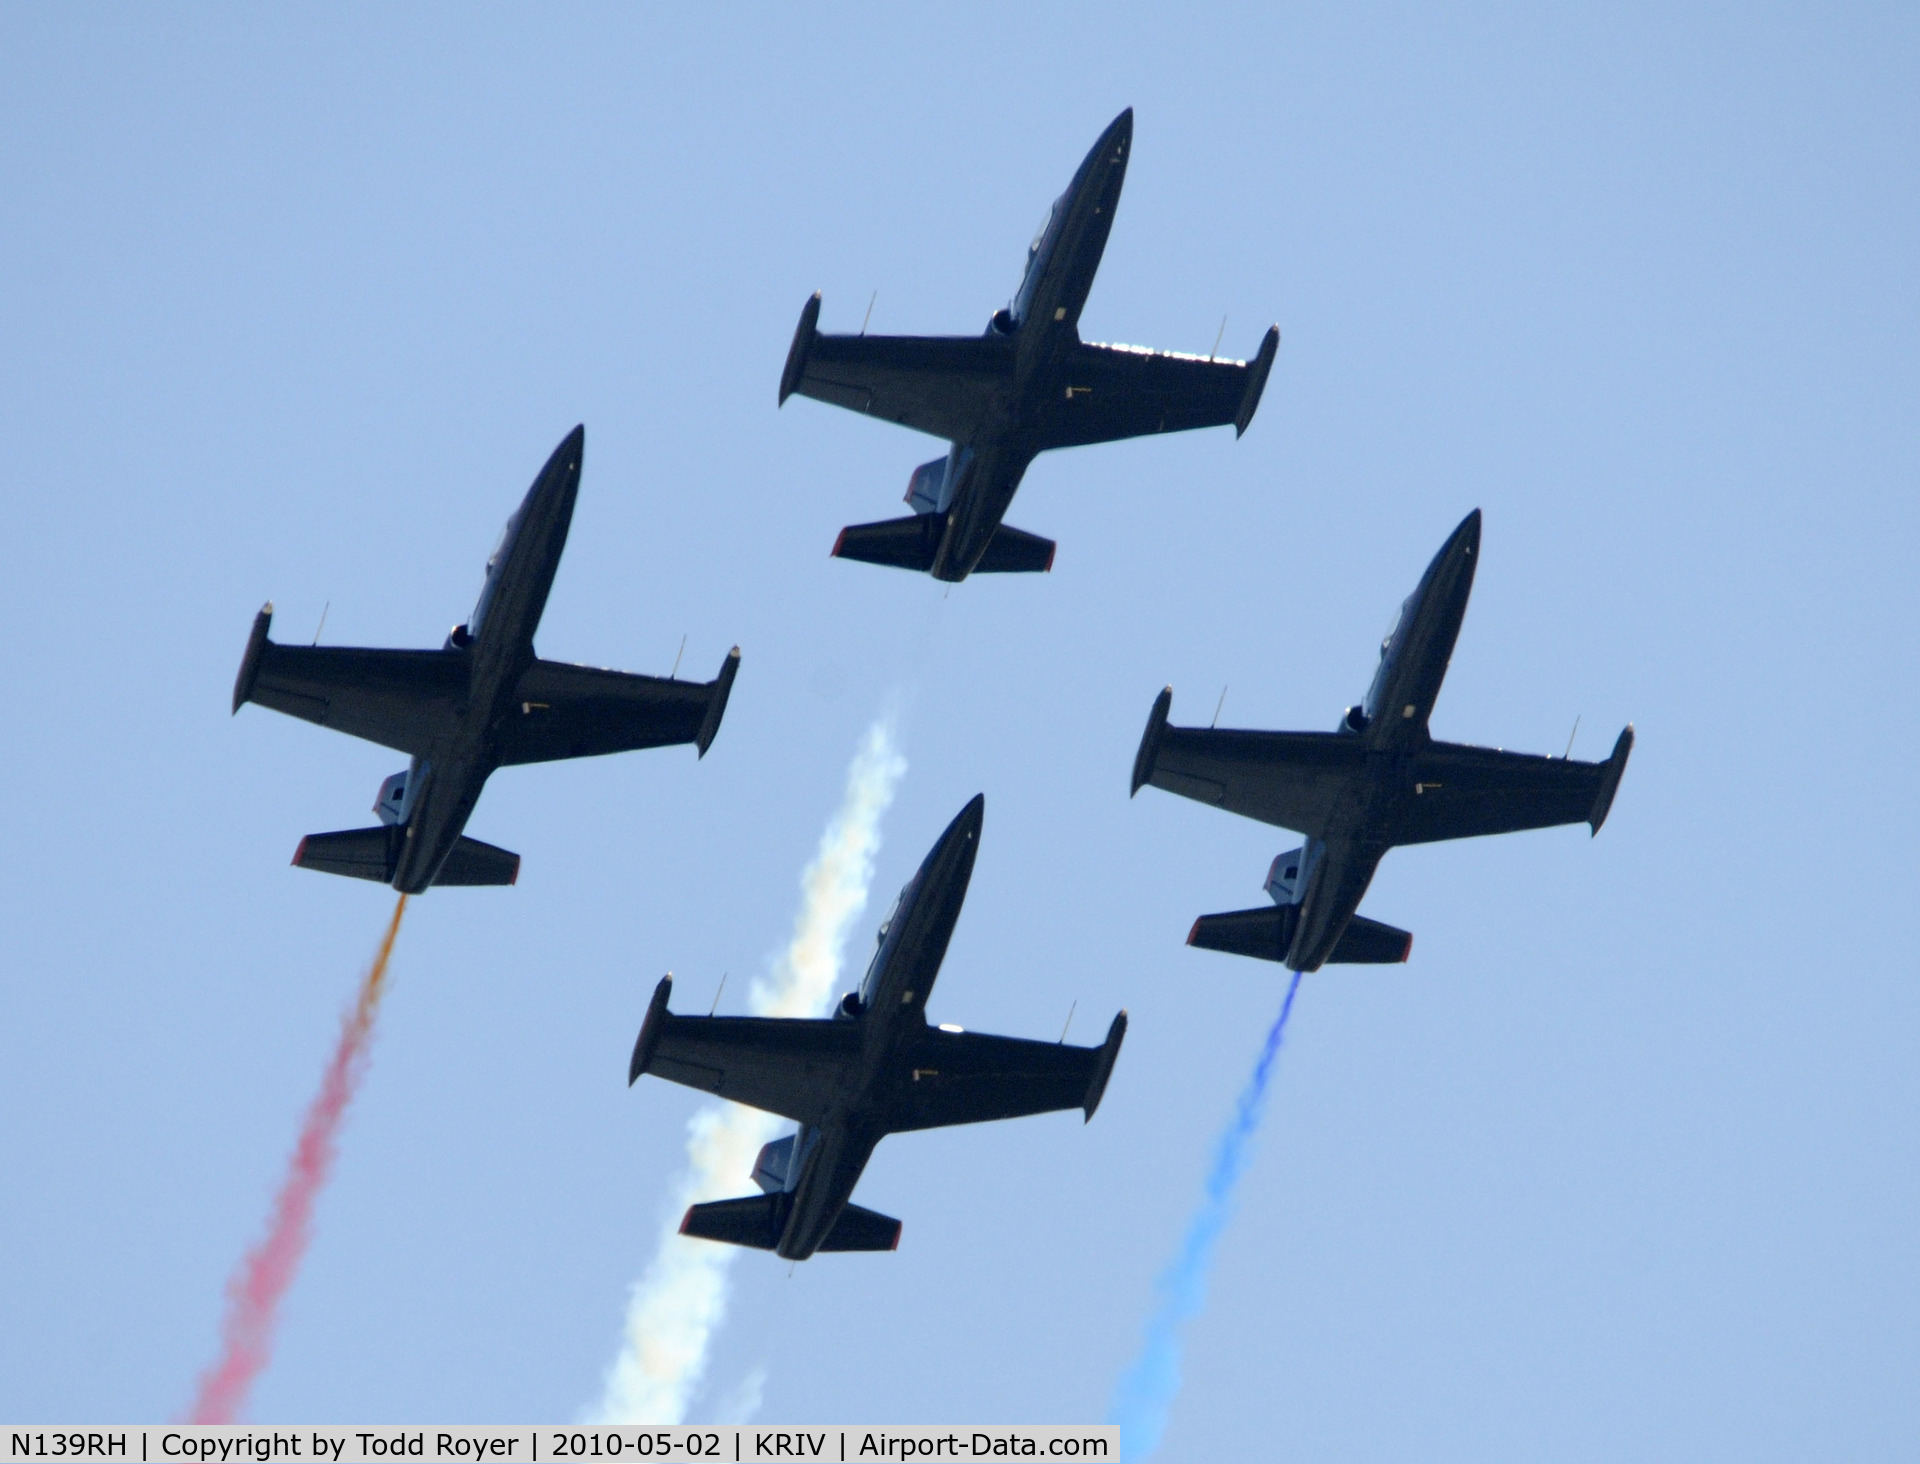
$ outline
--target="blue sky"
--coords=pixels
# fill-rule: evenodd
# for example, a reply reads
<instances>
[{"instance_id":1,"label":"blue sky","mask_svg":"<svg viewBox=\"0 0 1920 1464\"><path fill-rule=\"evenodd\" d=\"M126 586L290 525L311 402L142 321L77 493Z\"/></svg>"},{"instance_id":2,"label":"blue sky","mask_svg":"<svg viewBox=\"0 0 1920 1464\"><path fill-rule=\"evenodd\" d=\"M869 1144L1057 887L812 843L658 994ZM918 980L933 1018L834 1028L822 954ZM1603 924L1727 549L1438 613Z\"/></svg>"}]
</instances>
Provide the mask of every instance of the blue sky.
<instances>
[{"instance_id":1,"label":"blue sky","mask_svg":"<svg viewBox=\"0 0 1920 1464\"><path fill-rule=\"evenodd\" d=\"M1920 26L1906 9L969 8L948 10L127 9L13 6L0 13L0 426L11 487L0 561L6 683L0 1007L0 1416L23 1421L163 1419L214 1353L222 1281L251 1239L390 895L286 867L300 834L360 824L394 754L227 700L252 611L272 597L284 635L431 646L469 609L500 524L567 429L588 426L575 532L538 641L544 655L644 671L708 675L737 641L744 667L717 745L502 773L469 830L524 855L517 889L431 893L408 915L374 1062L255 1416L291 1422L568 1419L595 1397L698 1097L623 1074L647 992L668 968L687 1007L765 967L863 728L896 695L909 771L887 822L875 897L884 903L968 796L988 795L981 858L933 1011L974 1029L1093 1040L1120 1005L1133 1024L1103 1110L890 1140L858 1197L907 1223L897 1255L742 1261L710 1376L716 1397L758 1367L777 1421L1085 1421L1102 1413L1281 993L1280 970L1182 946L1195 914L1250 905L1284 833L1125 783L1152 696L1171 682L1177 719L1265 727L1325 728L1364 691L1379 634L1450 527L1481 505L1485 556L1434 732L1528 750L1601 756L1628 719L1640 738L1609 824L1394 852L1364 909L1417 935L1410 965L1307 978L1163 1457L1797 1459L1911 1454L1920 1345L1920 997L1913 978L1916 379ZM974 331L1013 291L1031 231L1103 125L1132 104L1136 150L1084 334L1177 349L1247 354L1274 320L1285 340L1254 427L1059 453L1036 463L1008 519L1061 544L1053 574L957 586L828 559L839 526L889 515L932 440L774 391L798 309L819 288L825 328L888 331Z\"/></svg>"}]
</instances>

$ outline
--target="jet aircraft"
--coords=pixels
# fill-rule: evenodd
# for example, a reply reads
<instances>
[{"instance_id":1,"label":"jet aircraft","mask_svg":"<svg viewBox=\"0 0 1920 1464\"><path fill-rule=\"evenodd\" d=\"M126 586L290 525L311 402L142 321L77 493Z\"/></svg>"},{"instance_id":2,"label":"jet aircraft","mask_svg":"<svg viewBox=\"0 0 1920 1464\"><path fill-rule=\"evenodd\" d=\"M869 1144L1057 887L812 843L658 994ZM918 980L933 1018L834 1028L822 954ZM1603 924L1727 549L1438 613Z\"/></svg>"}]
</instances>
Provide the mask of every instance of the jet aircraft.
<instances>
[{"instance_id":1,"label":"jet aircraft","mask_svg":"<svg viewBox=\"0 0 1920 1464\"><path fill-rule=\"evenodd\" d=\"M875 1251L896 1249L902 1222L850 1203L850 1197L877 1143L887 1134L1077 1108L1090 1120L1104 1092L1126 1030L1126 1012L1117 1014L1101 1047L1081 1047L966 1032L954 1025L929 1025L924 1012L966 893L978 846L985 798L976 795L942 834L879 928L875 951L858 991L846 993L832 1018L816 1019L676 1015L668 1012L672 977L659 981L631 1056L629 1085L647 1072L797 1121L799 1132L764 1145L752 1173L760 1195L693 1205L683 1219L681 1234L772 1251L798 1261L820 1251Z\"/></svg>"},{"instance_id":2,"label":"jet aircraft","mask_svg":"<svg viewBox=\"0 0 1920 1464\"><path fill-rule=\"evenodd\" d=\"M993 314L983 335L918 337L822 334L817 328L822 298L817 292L805 305L781 378L780 404L795 392L948 439L949 452L912 472L906 496L911 516L843 528L832 552L835 556L930 573L953 583L973 573L1050 570L1055 542L1001 523L1030 462L1040 451L1229 423L1242 435L1255 414L1279 344L1278 326L1269 329L1251 362L1080 341L1077 325L1108 239L1130 152L1134 116L1128 108L1100 136L1030 246L1024 277L1011 303Z\"/></svg>"},{"instance_id":3,"label":"jet aircraft","mask_svg":"<svg viewBox=\"0 0 1920 1464\"><path fill-rule=\"evenodd\" d=\"M1482 515L1476 509L1457 527L1427 569L1382 642L1377 670L1363 704L1347 709L1336 732L1279 732L1169 726L1171 687L1164 689L1153 706L1134 765L1132 792L1147 784L1308 836L1307 843L1274 859L1266 885L1273 907L1201 916L1187 938L1192 945L1277 961L1296 971L1314 971L1326 962L1400 962L1410 955L1411 934L1355 914L1381 858L1391 847L1586 821L1595 835L1607 816L1634 741L1632 725L1622 730L1607 761L1595 763L1434 741L1427 725L1464 617L1479 551Z\"/></svg>"},{"instance_id":4,"label":"jet aircraft","mask_svg":"<svg viewBox=\"0 0 1920 1464\"><path fill-rule=\"evenodd\" d=\"M233 711L249 701L410 754L411 766L383 781L374 808L382 823L376 827L307 835L292 860L299 867L389 883L402 893L417 894L434 885L506 885L516 880L520 856L462 834L488 776L502 766L693 742L703 758L719 728L740 659L733 647L713 682L701 684L540 660L532 645L568 534L581 472L584 429L577 426L555 450L507 526L489 561L476 608L437 651L283 645L270 641L271 601L257 614L234 687Z\"/></svg>"}]
</instances>

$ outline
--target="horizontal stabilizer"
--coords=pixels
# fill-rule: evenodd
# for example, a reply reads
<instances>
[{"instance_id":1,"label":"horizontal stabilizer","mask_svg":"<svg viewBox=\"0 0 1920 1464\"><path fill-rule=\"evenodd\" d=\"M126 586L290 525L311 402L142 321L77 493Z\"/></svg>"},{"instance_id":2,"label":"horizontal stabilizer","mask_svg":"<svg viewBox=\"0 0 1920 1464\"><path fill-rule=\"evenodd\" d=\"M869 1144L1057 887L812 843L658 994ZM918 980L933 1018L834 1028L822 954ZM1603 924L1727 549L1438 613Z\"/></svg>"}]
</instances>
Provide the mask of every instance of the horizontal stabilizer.
<instances>
[{"instance_id":1,"label":"horizontal stabilizer","mask_svg":"<svg viewBox=\"0 0 1920 1464\"><path fill-rule=\"evenodd\" d=\"M433 880L433 886L506 886L516 884L521 856L509 851L462 835Z\"/></svg>"},{"instance_id":2,"label":"horizontal stabilizer","mask_svg":"<svg viewBox=\"0 0 1920 1464\"><path fill-rule=\"evenodd\" d=\"M403 825L383 825L377 827L307 835L301 840L292 862L296 867L391 884L406 831ZM512 852L462 836L432 882L434 886L490 886L515 884L521 858Z\"/></svg>"},{"instance_id":3,"label":"horizontal stabilizer","mask_svg":"<svg viewBox=\"0 0 1920 1464\"><path fill-rule=\"evenodd\" d=\"M291 862L296 866L327 873L387 883L392 879L403 829L399 826L382 825L378 827L312 834L302 839Z\"/></svg>"},{"instance_id":4,"label":"horizontal stabilizer","mask_svg":"<svg viewBox=\"0 0 1920 1464\"><path fill-rule=\"evenodd\" d=\"M1374 964L1404 963L1409 959L1413 938L1412 933L1356 915L1352 918L1329 959L1331 963Z\"/></svg>"},{"instance_id":5,"label":"horizontal stabilizer","mask_svg":"<svg viewBox=\"0 0 1920 1464\"><path fill-rule=\"evenodd\" d=\"M921 572L931 571L948 523L944 515L918 514L902 518L844 527L832 551L833 556ZM1056 542L1003 524L997 528L973 572L1048 572L1052 567Z\"/></svg>"},{"instance_id":6,"label":"horizontal stabilizer","mask_svg":"<svg viewBox=\"0 0 1920 1464\"><path fill-rule=\"evenodd\" d=\"M929 514L848 526L842 530L831 552L833 556L921 572L931 570L945 525L945 517Z\"/></svg>"},{"instance_id":7,"label":"horizontal stabilizer","mask_svg":"<svg viewBox=\"0 0 1920 1464\"><path fill-rule=\"evenodd\" d=\"M973 573L1012 572L1050 572L1056 549L1055 541L1001 524L995 531Z\"/></svg>"},{"instance_id":8,"label":"horizontal stabilizer","mask_svg":"<svg viewBox=\"0 0 1920 1464\"><path fill-rule=\"evenodd\" d=\"M791 1196L781 1192L696 1204L688 1208L678 1233L686 1236L763 1250L775 1250L784 1229L791 1204Z\"/></svg>"},{"instance_id":9,"label":"horizontal stabilizer","mask_svg":"<svg viewBox=\"0 0 1920 1464\"><path fill-rule=\"evenodd\" d=\"M898 1220L849 1203L818 1248L821 1252L892 1251L897 1249L903 1226Z\"/></svg>"},{"instance_id":10,"label":"horizontal stabilizer","mask_svg":"<svg viewBox=\"0 0 1920 1464\"><path fill-rule=\"evenodd\" d=\"M791 1211L792 1195L781 1191L690 1206L679 1229L682 1235L756 1249L776 1250ZM903 1226L900 1221L849 1203L818 1249L823 1252L891 1251L897 1248Z\"/></svg>"},{"instance_id":11,"label":"horizontal stabilizer","mask_svg":"<svg viewBox=\"0 0 1920 1464\"><path fill-rule=\"evenodd\" d=\"M1191 930L1187 943L1197 947L1284 963L1293 942L1299 909L1297 905L1283 905L1201 916ZM1408 932L1355 915L1327 960L1332 963L1400 963L1409 959L1412 937Z\"/></svg>"}]
</instances>

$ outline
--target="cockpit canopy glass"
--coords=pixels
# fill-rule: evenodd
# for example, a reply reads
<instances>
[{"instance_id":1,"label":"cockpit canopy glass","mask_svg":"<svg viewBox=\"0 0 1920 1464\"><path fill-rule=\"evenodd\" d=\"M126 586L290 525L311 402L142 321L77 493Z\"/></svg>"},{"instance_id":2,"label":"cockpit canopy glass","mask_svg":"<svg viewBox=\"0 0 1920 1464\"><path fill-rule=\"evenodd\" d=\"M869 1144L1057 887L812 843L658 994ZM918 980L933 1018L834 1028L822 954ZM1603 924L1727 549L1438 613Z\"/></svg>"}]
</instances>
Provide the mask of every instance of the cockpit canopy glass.
<instances>
[{"instance_id":1,"label":"cockpit canopy glass","mask_svg":"<svg viewBox=\"0 0 1920 1464\"><path fill-rule=\"evenodd\" d=\"M1037 269L1041 261L1042 250L1064 204L1064 194L1061 199L1056 199L1031 242L1025 271L1010 314L1017 323L1026 319L1033 292L1037 285Z\"/></svg>"},{"instance_id":2,"label":"cockpit canopy glass","mask_svg":"<svg viewBox=\"0 0 1920 1464\"><path fill-rule=\"evenodd\" d=\"M497 545L488 559L483 587L467 625L470 635L478 635L495 588L496 577L510 549L525 510L523 504L507 521Z\"/></svg>"},{"instance_id":3,"label":"cockpit canopy glass","mask_svg":"<svg viewBox=\"0 0 1920 1464\"><path fill-rule=\"evenodd\" d=\"M863 1006L870 1004L880 971L881 959L893 921L912 886L911 881L896 897L876 932L875 949L859 989L859 999Z\"/></svg>"},{"instance_id":4,"label":"cockpit canopy glass","mask_svg":"<svg viewBox=\"0 0 1920 1464\"><path fill-rule=\"evenodd\" d=\"M1039 251L1060 209L1065 195L1053 202L1032 239L1029 249L1029 264Z\"/></svg>"},{"instance_id":5,"label":"cockpit canopy glass","mask_svg":"<svg viewBox=\"0 0 1920 1464\"><path fill-rule=\"evenodd\" d=\"M1409 601L1403 601L1382 639L1381 646L1381 652L1382 659L1386 656L1392 645L1394 637L1403 621Z\"/></svg>"}]
</instances>

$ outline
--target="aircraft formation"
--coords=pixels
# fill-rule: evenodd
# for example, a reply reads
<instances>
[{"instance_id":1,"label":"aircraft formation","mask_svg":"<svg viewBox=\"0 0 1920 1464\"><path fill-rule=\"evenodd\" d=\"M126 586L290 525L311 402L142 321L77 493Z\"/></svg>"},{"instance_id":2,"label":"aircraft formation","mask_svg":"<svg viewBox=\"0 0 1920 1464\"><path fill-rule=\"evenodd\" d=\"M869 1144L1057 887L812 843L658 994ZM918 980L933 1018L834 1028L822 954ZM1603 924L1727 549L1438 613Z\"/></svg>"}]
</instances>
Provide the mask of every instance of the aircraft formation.
<instances>
[{"instance_id":1,"label":"aircraft formation","mask_svg":"<svg viewBox=\"0 0 1920 1464\"><path fill-rule=\"evenodd\" d=\"M1048 571L1056 545L1003 521L1030 464L1043 451L1213 425L1245 433L1259 405L1281 338L1270 327L1250 362L1081 341L1077 328L1112 226L1132 144L1131 108L1102 132L1031 244L1017 293L974 337L822 334L819 293L807 300L779 381L779 404L796 393L930 433L950 446L910 475L906 516L842 528L833 555L959 582L974 573ZM1109 1083L1128 1024L1124 1009L1094 1048L982 1034L927 1022L926 1005L964 902L981 840L985 795L975 796L942 833L881 924L866 975L825 1019L680 1015L669 1011L672 977L657 984L630 1056L629 1086L647 1073L779 1115L798 1130L764 1146L749 1177L759 1194L691 1206L681 1233L803 1260L820 1251L894 1250L902 1223L851 1202L874 1147L888 1134L1078 1108L1090 1121ZM661 678L544 660L532 645L564 548L581 477L585 430L577 426L550 455L488 561L477 605L437 651L286 645L271 641L272 603L257 614L233 691L234 712L248 701L402 751L411 762L380 785L374 827L306 835L292 861L302 868L379 881L410 895L441 885L511 885L520 857L464 834L486 781L499 767L690 743L703 758L718 733L741 657L735 646L711 682ZM1187 943L1311 972L1325 964L1406 962L1412 935L1356 913L1382 857L1394 846L1584 822L1596 833L1608 815L1634 741L1628 725L1603 763L1436 742L1427 728L1466 610L1480 549L1481 513L1474 509L1443 543L1385 637L1369 691L1328 733L1174 727L1169 686L1154 702L1132 771L1132 792L1149 785L1301 834L1306 843L1273 859L1266 883L1271 906L1198 917Z\"/></svg>"}]
</instances>

